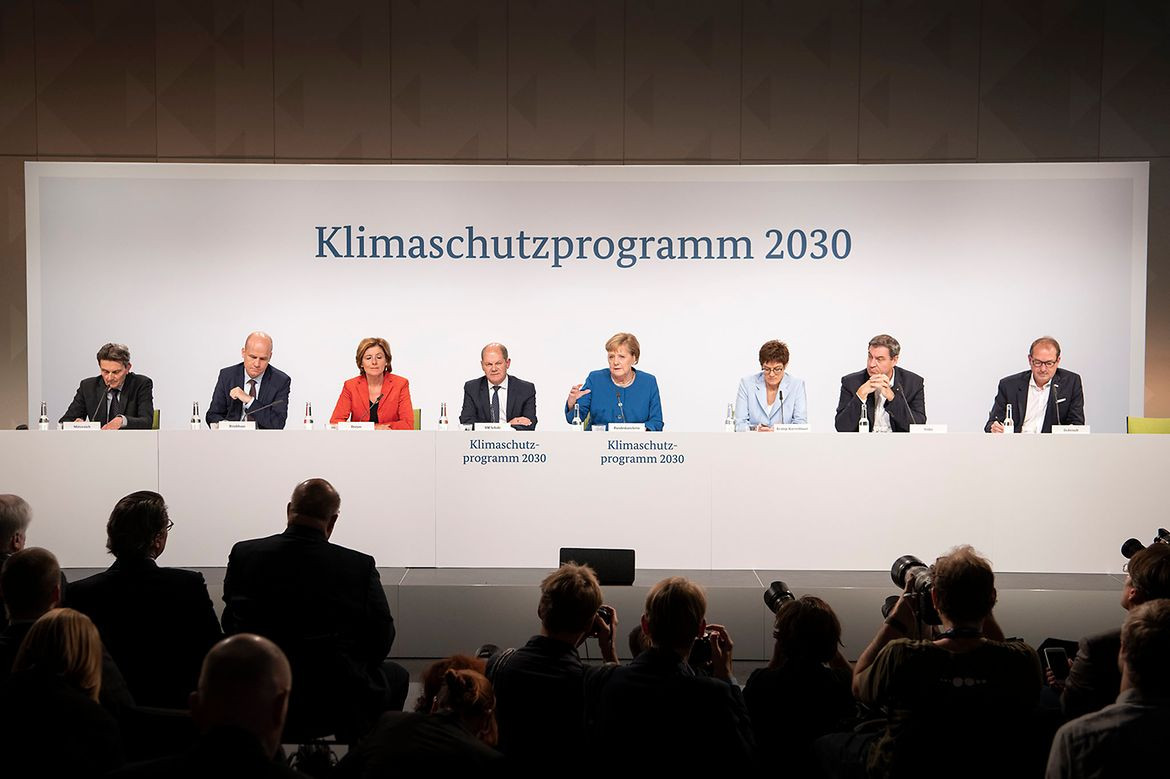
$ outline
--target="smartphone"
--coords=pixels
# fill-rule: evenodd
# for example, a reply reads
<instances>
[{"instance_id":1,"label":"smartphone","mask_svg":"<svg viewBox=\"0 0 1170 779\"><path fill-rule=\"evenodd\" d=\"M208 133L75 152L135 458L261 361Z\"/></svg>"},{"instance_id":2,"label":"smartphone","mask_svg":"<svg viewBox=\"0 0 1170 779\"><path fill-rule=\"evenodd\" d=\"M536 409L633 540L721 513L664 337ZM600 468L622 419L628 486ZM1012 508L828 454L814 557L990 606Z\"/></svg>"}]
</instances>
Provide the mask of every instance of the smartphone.
<instances>
[{"instance_id":1,"label":"smartphone","mask_svg":"<svg viewBox=\"0 0 1170 779\"><path fill-rule=\"evenodd\" d=\"M1050 647L1043 650L1045 661L1048 667L1052 672L1056 680L1061 681L1068 677L1069 669L1069 663L1067 654L1064 648L1060 647Z\"/></svg>"}]
</instances>

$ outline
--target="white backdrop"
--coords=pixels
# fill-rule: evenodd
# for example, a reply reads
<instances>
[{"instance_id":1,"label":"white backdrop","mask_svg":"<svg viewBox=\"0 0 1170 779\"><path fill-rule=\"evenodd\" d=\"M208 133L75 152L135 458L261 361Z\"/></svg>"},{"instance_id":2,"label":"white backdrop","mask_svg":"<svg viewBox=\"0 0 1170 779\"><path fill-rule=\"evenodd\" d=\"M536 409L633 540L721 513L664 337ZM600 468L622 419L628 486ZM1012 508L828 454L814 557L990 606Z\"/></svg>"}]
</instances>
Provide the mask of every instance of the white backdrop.
<instances>
[{"instance_id":1,"label":"white backdrop","mask_svg":"<svg viewBox=\"0 0 1170 779\"><path fill-rule=\"evenodd\" d=\"M327 419L343 380L357 373L352 354L360 337L380 334L392 343L394 372L410 378L413 401L430 428L443 400L457 417L463 381L479 375L479 348L492 339L509 345L513 374L537 383L540 430L562 430L566 390L605 363L604 342L614 331L633 331L642 342L641 368L658 376L667 431L717 431L741 376L756 370L760 343L780 337L792 348L789 373L806 381L812 429L831 430L841 375L864 367L865 343L875 333L890 332L904 345L901 365L926 377L928 419L962 432L982 429L999 377L1025 369L1026 349L1033 337L1051 333L1063 343L1063 366L1084 375L1087 417L1095 432L1123 431L1125 415L1143 411L1147 163L1013 165L710 167L278 166L27 162L29 419L43 398L56 420L82 377L96 375L94 353L107 340L130 345L135 371L152 376L164 427L185 427L193 399L205 409L219 368L235 363L246 332L264 328L276 338L273 363L294 377L290 419L311 399L318 422ZM745 235L754 241L752 261L640 261L630 269L609 261L477 260L319 259L316 226L348 225L383 234L459 235L471 224L480 235ZM764 261L770 229L848 229L853 248L847 259Z\"/></svg>"}]
</instances>

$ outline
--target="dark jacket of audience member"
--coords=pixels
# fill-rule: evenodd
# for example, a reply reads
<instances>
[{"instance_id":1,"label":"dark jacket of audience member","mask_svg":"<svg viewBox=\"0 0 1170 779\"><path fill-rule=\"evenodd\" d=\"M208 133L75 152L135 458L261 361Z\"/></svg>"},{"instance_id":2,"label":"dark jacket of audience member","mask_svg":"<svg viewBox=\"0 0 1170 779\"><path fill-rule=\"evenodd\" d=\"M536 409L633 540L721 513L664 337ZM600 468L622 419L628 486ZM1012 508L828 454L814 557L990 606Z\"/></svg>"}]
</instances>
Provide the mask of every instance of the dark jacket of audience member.
<instances>
[{"instance_id":1,"label":"dark jacket of audience member","mask_svg":"<svg viewBox=\"0 0 1170 779\"><path fill-rule=\"evenodd\" d=\"M819 736L851 727L857 710L851 690L852 669L839 651L841 625L826 601L810 596L784 602L777 610L773 632L776 642L769 667L754 670L742 693L751 719L760 760L765 765L781 766L794 776L813 775L816 770L811 744Z\"/></svg>"},{"instance_id":2,"label":"dark jacket of audience member","mask_svg":"<svg viewBox=\"0 0 1170 779\"><path fill-rule=\"evenodd\" d=\"M494 714L495 699L490 682L481 674L472 670L449 670L445 675L445 684L436 703L436 711L432 714L389 712L384 714L371 734L359 745L350 751L338 766L335 776L368 779L393 776L459 776L475 770L489 769L486 775L497 775L490 769L503 757L491 747L496 743L497 732Z\"/></svg>"},{"instance_id":3,"label":"dark jacket of audience member","mask_svg":"<svg viewBox=\"0 0 1170 779\"><path fill-rule=\"evenodd\" d=\"M186 709L189 694L194 691L204 654L223 636L201 573L158 566L154 559L164 551L170 524L162 496L146 491L125 496L115 507L107 524L108 546L117 559L108 570L69 585L65 593L65 604L88 615L97 627L108 650L121 671L137 704L144 706Z\"/></svg>"},{"instance_id":4,"label":"dark jacket of audience member","mask_svg":"<svg viewBox=\"0 0 1170 779\"><path fill-rule=\"evenodd\" d=\"M224 582L224 627L228 633L248 632L266 636L276 643L288 657L295 678L288 720L290 730L317 731L316 736L341 732L348 737L364 732L387 707L387 683L379 668L394 642L394 623L372 556L328 542L326 532L312 527L291 524L282 534L237 543L231 551Z\"/></svg>"},{"instance_id":5,"label":"dark jacket of audience member","mask_svg":"<svg viewBox=\"0 0 1170 779\"><path fill-rule=\"evenodd\" d=\"M16 660L13 673L0 689L0 750L4 777L15 779L30 777L77 777L101 775L122 763L122 750L117 722L97 702L101 681L101 645L97 630L84 615L69 609L54 609L37 621L27 635Z\"/></svg>"}]
</instances>

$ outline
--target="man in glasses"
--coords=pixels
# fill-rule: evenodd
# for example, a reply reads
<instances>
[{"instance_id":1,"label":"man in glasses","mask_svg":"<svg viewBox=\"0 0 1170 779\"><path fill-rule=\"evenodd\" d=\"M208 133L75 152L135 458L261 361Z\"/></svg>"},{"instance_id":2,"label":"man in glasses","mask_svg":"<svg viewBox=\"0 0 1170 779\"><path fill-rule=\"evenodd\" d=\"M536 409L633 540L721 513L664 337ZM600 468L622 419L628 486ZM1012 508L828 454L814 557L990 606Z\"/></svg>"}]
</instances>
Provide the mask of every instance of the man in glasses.
<instances>
[{"instance_id":1,"label":"man in glasses","mask_svg":"<svg viewBox=\"0 0 1170 779\"><path fill-rule=\"evenodd\" d=\"M1051 336L1042 336L1032 343L1027 357L1030 370L1003 378L999 383L997 394L984 432L1004 433L1007 405L1011 403L1014 432L1035 433L1050 433L1053 425L1085 425L1081 376L1059 367L1061 352L1060 344Z\"/></svg>"}]
</instances>

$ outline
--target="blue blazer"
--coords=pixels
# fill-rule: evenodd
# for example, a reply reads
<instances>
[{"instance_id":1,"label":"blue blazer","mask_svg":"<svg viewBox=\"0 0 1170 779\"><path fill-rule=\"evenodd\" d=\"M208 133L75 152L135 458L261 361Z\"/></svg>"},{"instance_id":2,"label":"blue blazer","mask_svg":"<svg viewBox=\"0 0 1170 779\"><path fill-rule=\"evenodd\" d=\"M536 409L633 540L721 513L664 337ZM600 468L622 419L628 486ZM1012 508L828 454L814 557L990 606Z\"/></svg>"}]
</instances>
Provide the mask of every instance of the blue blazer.
<instances>
[{"instance_id":1,"label":"blue blazer","mask_svg":"<svg viewBox=\"0 0 1170 779\"><path fill-rule=\"evenodd\" d=\"M261 378L257 398L251 406L259 410L249 418L255 420L257 429L284 429L287 418L291 380L288 375L269 364ZM240 420L243 410L243 404L229 395L231 388L243 385L244 369L242 362L220 371L211 401L206 411L205 420L208 425L225 420ZM262 408L273 403L277 403L269 408Z\"/></svg>"},{"instance_id":2,"label":"blue blazer","mask_svg":"<svg viewBox=\"0 0 1170 779\"><path fill-rule=\"evenodd\" d=\"M807 424L806 390L803 380L797 379L785 372L778 389L783 395L783 401L768 415L767 408L767 389L762 371L743 378L739 384L735 410L735 430L740 431L747 431L758 425L774 426L778 424Z\"/></svg>"},{"instance_id":3,"label":"blue blazer","mask_svg":"<svg viewBox=\"0 0 1170 779\"><path fill-rule=\"evenodd\" d=\"M590 372L582 388L589 389L590 393L582 396L578 403L582 420L591 414L590 425L606 425L612 422L644 423L648 431L662 431L664 426L658 386L654 375L635 369L635 381L628 387L619 389L612 381L608 368ZM572 422L573 408L565 407L566 421Z\"/></svg>"}]
</instances>

